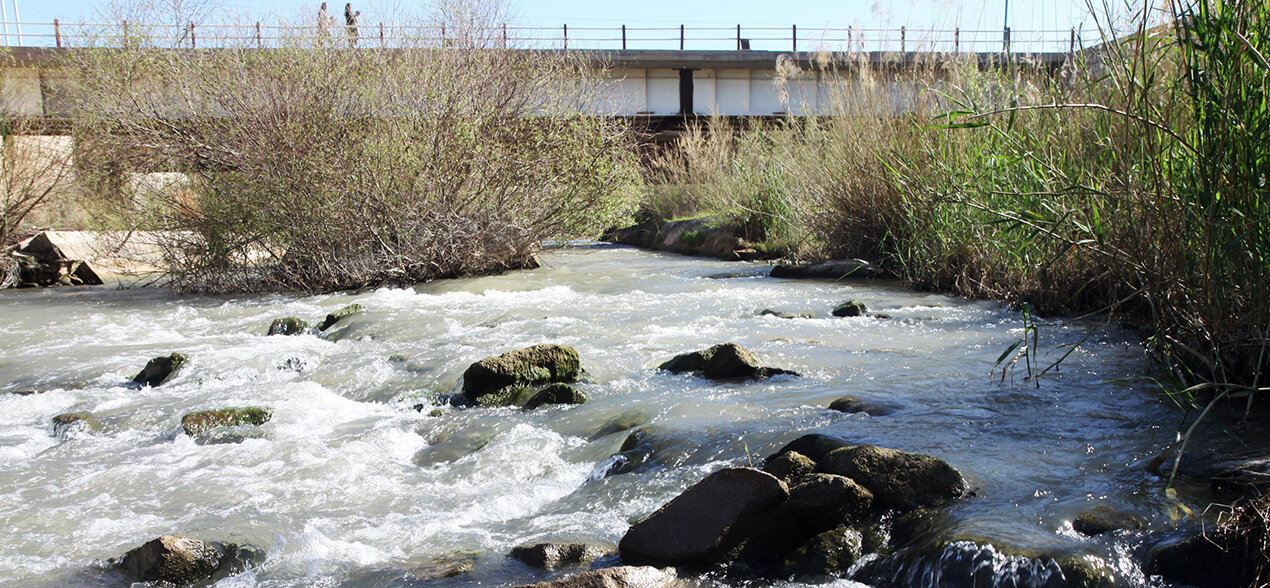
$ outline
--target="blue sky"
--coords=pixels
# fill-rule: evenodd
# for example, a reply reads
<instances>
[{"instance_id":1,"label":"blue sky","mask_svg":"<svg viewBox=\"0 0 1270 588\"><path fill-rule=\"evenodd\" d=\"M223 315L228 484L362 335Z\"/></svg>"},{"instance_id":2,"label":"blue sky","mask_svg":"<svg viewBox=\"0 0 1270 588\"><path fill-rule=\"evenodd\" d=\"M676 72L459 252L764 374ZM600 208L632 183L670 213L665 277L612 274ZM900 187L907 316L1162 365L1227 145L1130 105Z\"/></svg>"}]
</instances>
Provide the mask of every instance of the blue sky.
<instances>
[{"instance_id":1,"label":"blue sky","mask_svg":"<svg viewBox=\"0 0 1270 588\"><path fill-rule=\"evenodd\" d=\"M1000 30L1004 23L1006 0L919 0L899 1L873 0L801 0L796 2L700 0L642 0L635 2L548 0L512 0L507 3L511 24L557 28L567 23L579 37L587 34L583 27L604 27L615 31L622 23L630 27L736 27L783 27L798 24L800 37L812 40L825 28L923 28ZM1088 30L1096 28L1085 0L1009 0L1009 25L1016 31L1044 29L1066 30L1073 27ZM249 20L303 22L315 13L319 2L304 0L148 0L163 3L205 4L225 14L235 14ZM108 5L104 0L17 0L23 22L48 22L57 17L64 23L96 19ZM362 22L373 26L381 20L391 23L397 14L426 12L429 3L397 0L356 0L353 5L363 13ZM10 20L14 0L3 0ZM342 10L337 0L332 3L332 14ZM1113 4L1113 12L1125 13L1122 5ZM28 35L35 32L27 25Z\"/></svg>"}]
</instances>

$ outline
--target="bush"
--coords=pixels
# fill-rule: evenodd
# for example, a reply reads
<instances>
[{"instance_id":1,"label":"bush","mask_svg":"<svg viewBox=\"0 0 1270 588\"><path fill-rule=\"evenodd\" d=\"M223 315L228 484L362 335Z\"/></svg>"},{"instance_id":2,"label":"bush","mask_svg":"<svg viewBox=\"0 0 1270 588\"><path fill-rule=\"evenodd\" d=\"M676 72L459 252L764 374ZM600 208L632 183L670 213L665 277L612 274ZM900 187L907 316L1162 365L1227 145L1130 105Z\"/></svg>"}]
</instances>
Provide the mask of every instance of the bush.
<instances>
[{"instance_id":1,"label":"bush","mask_svg":"<svg viewBox=\"0 0 1270 588\"><path fill-rule=\"evenodd\" d=\"M627 136L618 121L580 115L577 106L586 100L585 66L561 54L484 47L478 39L452 39L445 49L423 43L400 49L339 49L322 40L297 36L278 48L164 49L160 38L105 39L123 47L88 49L71 53L66 67L75 78L70 98L82 151L80 168L121 205L134 210L142 227L169 231L173 283L177 288L216 291L275 289L328 290L494 272L526 265L541 239L593 234L627 213L627 193L639 179ZM183 188L146 194L127 189L129 173L155 171L179 172L190 180Z\"/></svg>"}]
</instances>

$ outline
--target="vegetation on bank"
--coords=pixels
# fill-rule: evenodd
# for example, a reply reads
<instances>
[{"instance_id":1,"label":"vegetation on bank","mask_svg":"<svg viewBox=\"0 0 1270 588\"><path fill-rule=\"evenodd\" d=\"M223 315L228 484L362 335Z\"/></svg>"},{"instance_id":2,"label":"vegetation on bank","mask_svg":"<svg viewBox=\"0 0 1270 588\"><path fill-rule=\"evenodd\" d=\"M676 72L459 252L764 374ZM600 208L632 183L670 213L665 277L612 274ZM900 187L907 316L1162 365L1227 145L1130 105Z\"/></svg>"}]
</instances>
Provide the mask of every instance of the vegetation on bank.
<instances>
[{"instance_id":1,"label":"vegetation on bank","mask_svg":"<svg viewBox=\"0 0 1270 588\"><path fill-rule=\"evenodd\" d=\"M972 61L930 61L902 74L877 71L864 62L824 62L816 65L841 76L832 117L795 119L738 133L719 120L687 136L675 151L658 162L657 187L643 205L647 214L664 218L723 209L765 229L768 239L802 257L862 257L882 264L916 286L962 295L1009 300L1050 314L1110 311L1155 326L1151 346L1170 368L1170 387L1191 396L1202 382L1217 394L1242 395L1260 387L1269 364L1270 296L1264 286L1270 276L1270 140L1270 9L1264 3L1215 0L1174 8L1170 25L1150 28L1144 15L1136 32L1083 51L1054 75L1026 65L983 71Z\"/></svg>"},{"instance_id":2,"label":"vegetation on bank","mask_svg":"<svg viewBox=\"0 0 1270 588\"><path fill-rule=\"evenodd\" d=\"M342 289L493 272L528 265L542 239L595 234L623 215L639 173L628 133L616 120L581 115L579 106L588 100L588 68L570 57L504 49L456 27L444 48L421 40L416 46L390 50L351 50L324 38L298 33L279 48L257 49L252 39L235 48L170 51L177 40L138 35L136 26L127 38L102 37L103 47L71 52L63 69L72 77L67 99L75 118L78 180L118 211L129 227L169 231L173 282L179 289L209 291ZM178 173L156 188L133 180L137 171ZM475 31L481 14L468 12L448 22L470 21Z\"/></svg>"}]
</instances>

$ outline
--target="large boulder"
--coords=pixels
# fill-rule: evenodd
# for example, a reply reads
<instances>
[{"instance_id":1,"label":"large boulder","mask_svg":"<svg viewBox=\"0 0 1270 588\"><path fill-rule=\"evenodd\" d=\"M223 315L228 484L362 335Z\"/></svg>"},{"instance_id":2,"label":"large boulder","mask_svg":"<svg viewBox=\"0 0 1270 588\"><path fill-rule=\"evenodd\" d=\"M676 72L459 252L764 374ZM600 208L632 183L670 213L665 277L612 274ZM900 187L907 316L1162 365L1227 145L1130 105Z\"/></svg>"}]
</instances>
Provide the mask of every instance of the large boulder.
<instances>
[{"instance_id":1,"label":"large boulder","mask_svg":"<svg viewBox=\"0 0 1270 588\"><path fill-rule=\"evenodd\" d=\"M560 580L521 586L520 588L665 588L681 584L673 570L664 570L653 567L641 566L621 566L585 572Z\"/></svg>"},{"instance_id":2,"label":"large boulder","mask_svg":"<svg viewBox=\"0 0 1270 588\"><path fill-rule=\"evenodd\" d=\"M768 457L766 463L770 464L782 456L789 453L794 452L806 457L815 463L822 462L829 453L835 450L852 446L850 443L838 437L815 433L801 436L785 445L775 453Z\"/></svg>"},{"instance_id":3,"label":"large boulder","mask_svg":"<svg viewBox=\"0 0 1270 588\"><path fill-rule=\"evenodd\" d=\"M833 450L818 462L818 471L848 477L869 490L879 506L906 511L937 504L963 496L966 491L966 484L960 472L938 458L868 445L860 445Z\"/></svg>"},{"instance_id":4,"label":"large boulder","mask_svg":"<svg viewBox=\"0 0 1270 588\"><path fill-rule=\"evenodd\" d=\"M550 570L566 567L586 564L611 552L611 548L599 545L584 543L542 543L540 544L518 546L510 551L510 555L514 558L531 567Z\"/></svg>"},{"instance_id":5,"label":"large boulder","mask_svg":"<svg viewBox=\"0 0 1270 588\"><path fill-rule=\"evenodd\" d=\"M188 413L182 417L181 423L186 434L196 437L204 434L217 427L228 427L259 426L270 420L273 414L268 408L256 407L236 407Z\"/></svg>"},{"instance_id":6,"label":"large boulder","mask_svg":"<svg viewBox=\"0 0 1270 588\"><path fill-rule=\"evenodd\" d=\"M782 567L782 575L795 576L817 576L841 573L848 571L862 555L863 551L861 532L848 528L837 528L818 534L787 555Z\"/></svg>"},{"instance_id":7,"label":"large boulder","mask_svg":"<svg viewBox=\"0 0 1270 588\"><path fill-rule=\"evenodd\" d=\"M774 266L771 271L771 276L777 278L812 278L837 280L844 279L866 279L878 277L884 274L882 270L866 261L857 259L848 260L831 260L798 265L784 264Z\"/></svg>"},{"instance_id":8,"label":"large boulder","mask_svg":"<svg viewBox=\"0 0 1270 588\"><path fill-rule=\"evenodd\" d=\"M633 525L622 539L619 548L624 561L661 565L708 564L730 561L743 551L748 543L756 538L767 524L766 519L789 497L788 489L782 481L767 473L750 468L729 468L717 471L686 490L647 518Z\"/></svg>"},{"instance_id":9,"label":"large boulder","mask_svg":"<svg viewBox=\"0 0 1270 588\"><path fill-rule=\"evenodd\" d=\"M180 586L205 581L220 574L230 572L258 558L259 554L253 548L210 542L178 535L164 535L128 552L113 562L114 568L139 581L168 583Z\"/></svg>"},{"instance_id":10,"label":"large boulder","mask_svg":"<svg viewBox=\"0 0 1270 588\"><path fill-rule=\"evenodd\" d=\"M557 383L566 383L575 381L581 373L579 355L573 348L554 344L542 344L524 349L508 352L496 357L488 357L472 364L464 373L462 390L465 398L471 402L488 406L505 406L514 402L526 387Z\"/></svg>"},{"instance_id":11,"label":"large boulder","mask_svg":"<svg viewBox=\"0 0 1270 588\"><path fill-rule=\"evenodd\" d=\"M132 380L136 385L156 387L162 384L188 361L188 357L180 353L172 353L172 354L151 359L142 370Z\"/></svg>"},{"instance_id":12,"label":"large boulder","mask_svg":"<svg viewBox=\"0 0 1270 588\"><path fill-rule=\"evenodd\" d=\"M872 507L873 494L850 478L831 474L809 474L791 489L786 508L802 523L805 528L822 531L859 522Z\"/></svg>"},{"instance_id":13,"label":"large boulder","mask_svg":"<svg viewBox=\"0 0 1270 588\"><path fill-rule=\"evenodd\" d=\"M896 412L897 408L891 405L882 404L849 396L844 396L834 400L829 404L828 409L846 413L863 413L873 416L884 416Z\"/></svg>"},{"instance_id":14,"label":"large boulder","mask_svg":"<svg viewBox=\"0 0 1270 588\"><path fill-rule=\"evenodd\" d=\"M728 343L713 346L705 350L679 355L661 364L659 369L675 373L694 371L700 371L704 377L717 380L760 379L782 374L799 375L795 372L782 369L760 366L757 359L752 353L740 346L732 343Z\"/></svg>"},{"instance_id":15,"label":"large boulder","mask_svg":"<svg viewBox=\"0 0 1270 588\"><path fill-rule=\"evenodd\" d=\"M850 300L835 307L832 311L832 315L836 317L854 317L864 315L867 311L867 307L861 302L854 300Z\"/></svg>"},{"instance_id":16,"label":"large boulder","mask_svg":"<svg viewBox=\"0 0 1270 588\"><path fill-rule=\"evenodd\" d=\"M789 451L780 454L766 461L762 469L780 479L790 486L796 485L801 479L815 470L816 463L804 455L795 451Z\"/></svg>"}]
</instances>

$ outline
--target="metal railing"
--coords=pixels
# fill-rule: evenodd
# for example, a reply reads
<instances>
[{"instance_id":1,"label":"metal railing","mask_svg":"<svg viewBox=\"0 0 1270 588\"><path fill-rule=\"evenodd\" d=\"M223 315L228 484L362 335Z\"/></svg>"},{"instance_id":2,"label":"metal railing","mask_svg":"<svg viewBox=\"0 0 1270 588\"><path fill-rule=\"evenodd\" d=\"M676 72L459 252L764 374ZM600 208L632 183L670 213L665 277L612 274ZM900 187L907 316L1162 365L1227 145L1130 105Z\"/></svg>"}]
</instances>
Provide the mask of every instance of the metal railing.
<instances>
[{"instance_id":1,"label":"metal railing","mask_svg":"<svg viewBox=\"0 0 1270 588\"><path fill-rule=\"evenodd\" d=\"M1074 29L1020 30L993 30L946 28L769 27L687 27L683 25L664 27L573 27L499 26L457 29L444 25L409 25L361 22L355 27L334 24L305 26L259 23L212 24L188 22L181 24L131 23L65 23L56 19L52 22L0 22L4 45L36 47L101 47L143 42L152 46L202 48L253 47L263 48L293 46L302 43L367 48L436 47L490 47L572 49L721 50L814 51L985 52L1058 53L1079 51L1086 40L1099 41L1098 32Z\"/></svg>"}]
</instances>

